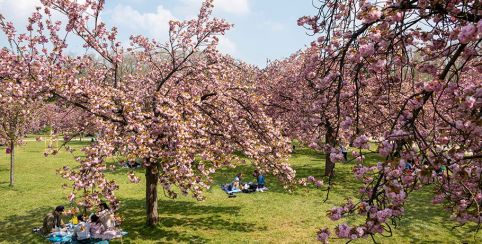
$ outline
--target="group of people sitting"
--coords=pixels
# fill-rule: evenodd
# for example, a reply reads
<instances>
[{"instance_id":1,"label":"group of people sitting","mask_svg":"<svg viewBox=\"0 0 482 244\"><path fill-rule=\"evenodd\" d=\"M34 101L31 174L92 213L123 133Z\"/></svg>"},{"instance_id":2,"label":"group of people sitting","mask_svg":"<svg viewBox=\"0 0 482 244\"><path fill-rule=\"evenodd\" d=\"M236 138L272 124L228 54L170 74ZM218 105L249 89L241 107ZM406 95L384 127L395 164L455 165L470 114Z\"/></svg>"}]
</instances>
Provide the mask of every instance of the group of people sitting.
<instances>
[{"instance_id":1,"label":"group of people sitting","mask_svg":"<svg viewBox=\"0 0 482 244\"><path fill-rule=\"evenodd\" d=\"M121 236L121 232L116 228L114 214L106 203L103 202L99 204L99 211L95 213L91 214L89 218L82 215L78 215L74 224L72 238L79 241L94 239L109 240ZM67 228L62 219L64 212L64 206L57 206L53 212L47 214L44 219L42 228L39 231L44 235L48 236L52 234L66 233Z\"/></svg>"},{"instance_id":2,"label":"group of people sitting","mask_svg":"<svg viewBox=\"0 0 482 244\"><path fill-rule=\"evenodd\" d=\"M268 189L266 188L265 183L265 176L262 174L257 170L256 170L252 173L256 180L256 183L251 182L247 182L243 183L242 181L243 179L243 175L242 173L238 173L230 184L224 185L222 187L227 193L231 195L238 192L250 193L251 192L262 192Z\"/></svg>"},{"instance_id":3,"label":"group of people sitting","mask_svg":"<svg viewBox=\"0 0 482 244\"><path fill-rule=\"evenodd\" d=\"M123 168L129 168L134 169L141 168L142 166L142 162L141 160L129 161L125 160L127 161L122 161L118 164Z\"/></svg>"}]
</instances>

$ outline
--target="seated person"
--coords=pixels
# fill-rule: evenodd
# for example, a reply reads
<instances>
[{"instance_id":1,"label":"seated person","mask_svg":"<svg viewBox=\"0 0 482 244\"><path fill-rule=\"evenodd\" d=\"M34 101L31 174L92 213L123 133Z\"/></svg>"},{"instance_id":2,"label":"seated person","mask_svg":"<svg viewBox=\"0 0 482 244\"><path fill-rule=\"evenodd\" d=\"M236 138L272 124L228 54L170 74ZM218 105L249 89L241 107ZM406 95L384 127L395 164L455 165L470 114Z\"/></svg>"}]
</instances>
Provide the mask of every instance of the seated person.
<instances>
[{"instance_id":1,"label":"seated person","mask_svg":"<svg viewBox=\"0 0 482 244\"><path fill-rule=\"evenodd\" d=\"M140 168L142 166L140 162L137 160L135 161L122 161L119 163L121 167L126 168Z\"/></svg>"},{"instance_id":2,"label":"seated person","mask_svg":"<svg viewBox=\"0 0 482 244\"><path fill-rule=\"evenodd\" d=\"M103 225L106 230L115 228L115 224L114 215L113 213L105 202L103 202L99 204L99 208L100 210L98 214L99 219L101 224Z\"/></svg>"},{"instance_id":3,"label":"seated person","mask_svg":"<svg viewBox=\"0 0 482 244\"><path fill-rule=\"evenodd\" d=\"M433 168L435 168L435 173L440 176L443 175L443 174L446 169L445 165L437 165Z\"/></svg>"},{"instance_id":4,"label":"seated person","mask_svg":"<svg viewBox=\"0 0 482 244\"><path fill-rule=\"evenodd\" d=\"M412 161L408 161L407 163L406 161L405 168L407 170L411 170L413 167L412 163L410 162Z\"/></svg>"},{"instance_id":5,"label":"seated person","mask_svg":"<svg viewBox=\"0 0 482 244\"><path fill-rule=\"evenodd\" d=\"M240 190L241 188L240 182L242 179L242 173L238 173L234 179L232 183L232 190Z\"/></svg>"},{"instance_id":6,"label":"seated person","mask_svg":"<svg viewBox=\"0 0 482 244\"><path fill-rule=\"evenodd\" d=\"M43 226L41 229L41 233L45 235L47 235L51 233L56 231L56 228L61 228L65 227L65 223L64 225L62 218L62 215L64 211L64 206L57 206L53 212L47 214L44 218L43 222Z\"/></svg>"},{"instance_id":7,"label":"seated person","mask_svg":"<svg viewBox=\"0 0 482 244\"><path fill-rule=\"evenodd\" d=\"M112 228L107 230L101 222L99 216L95 215L91 215L90 234L93 239L95 239L110 240L114 238L119 237L121 236L121 232L117 231Z\"/></svg>"},{"instance_id":8,"label":"seated person","mask_svg":"<svg viewBox=\"0 0 482 244\"><path fill-rule=\"evenodd\" d=\"M98 216L94 214L90 218L90 236L94 239L103 239L103 234L105 230L104 226L100 223L100 220Z\"/></svg>"},{"instance_id":9,"label":"seated person","mask_svg":"<svg viewBox=\"0 0 482 244\"><path fill-rule=\"evenodd\" d=\"M76 218L78 219L78 223L74 228L73 236L77 238L76 239L80 241L83 240L90 239L90 224L84 221L84 219L82 215L80 215Z\"/></svg>"},{"instance_id":10,"label":"seated person","mask_svg":"<svg viewBox=\"0 0 482 244\"><path fill-rule=\"evenodd\" d=\"M346 147L342 144L340 144L340 151L342 152L344 159L345 162L348 161L348 153Z\"/></svg>"},{"instance_id":11,"label":"seated person","mask_svg":"<svg viewBox=\"0 0 482 244\"><path fill-rule=\"evenodd\" d=\"M265 177L257 170L255 170L253 174L256 178L257 184L257 191L261 191L262 192L265 188Z\"/></svg>"}]
</instances>

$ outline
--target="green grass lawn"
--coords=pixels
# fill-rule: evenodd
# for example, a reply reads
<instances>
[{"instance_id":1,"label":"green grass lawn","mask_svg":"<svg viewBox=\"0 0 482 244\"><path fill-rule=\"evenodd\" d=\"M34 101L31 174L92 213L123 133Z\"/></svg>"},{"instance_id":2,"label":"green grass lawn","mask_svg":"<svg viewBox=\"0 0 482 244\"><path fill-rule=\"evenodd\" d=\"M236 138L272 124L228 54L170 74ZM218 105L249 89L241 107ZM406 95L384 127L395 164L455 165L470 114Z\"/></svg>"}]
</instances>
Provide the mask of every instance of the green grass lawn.
<instances>
[{"instance_id":1,"label":"green grass lawn","mask_svg":"<svg viewBox=\"0 0 482 244\"><path fill-rule=\"evenodd\" d=\"M326 211L357 190L359 185L351 176L352 164L337 164L336 185L327 202L323 203L325 193L315 188L299 188L291 193L284 190L270 177L266 177L271 191L261 193L239 194L237 198L228 198L218 185L230 181L238 171L250 176L253 169L249 165L217 172L215 176L215 184L206 194L207 200L200 202L188 197L182 197L174 200L166 198L160 191L159 211L161 222L156 228L145 228L144 193L144 179L138 184L129 184L126 176L127 170L123 169L109 173L109 177L116 179L120 186L117 194L122 203L120 213L125 220L122 226L129 234L124 239L124 243L175 243L179 242L210 243L316 243L316 231L321 226L334 226L344 220L335 223L326 218ZM44 157L42 153L45 148L44 142L29 142L17 151L16 166L16 185L12 188L8 186L9 172L9 159L2 147L0 153L0 243L40 243L45 242L42 238L31 233L31 228L40 226L44 215L57 205L68 205L67 195L70 190L60 188L65 181L55 171L65 165L75 166L75 162L69 153L63 152L55 156ZM469 226L452 230L455 223L449 221L448 214L442 210L441 206L431 206L431 189L427 188L410 196L406 209L406 214L394 231L394 236L390 238L378 237L377 241L384 243L472 243L477 242L472 234L467 234ZM323 156L307 149L300 149L292 156L291 161L299 176L304 177L309 175L320 176L324 162ZM370 243L372 239L364 239L353 243ZM78 148L85 144L75 141L73 146ZM344 243L343 240L332 239L332 243ZM478 241L482 240L482 234L477 234ZM138 176L143 176L143 172L139 169Z\"/></svg>"}]
</instances>

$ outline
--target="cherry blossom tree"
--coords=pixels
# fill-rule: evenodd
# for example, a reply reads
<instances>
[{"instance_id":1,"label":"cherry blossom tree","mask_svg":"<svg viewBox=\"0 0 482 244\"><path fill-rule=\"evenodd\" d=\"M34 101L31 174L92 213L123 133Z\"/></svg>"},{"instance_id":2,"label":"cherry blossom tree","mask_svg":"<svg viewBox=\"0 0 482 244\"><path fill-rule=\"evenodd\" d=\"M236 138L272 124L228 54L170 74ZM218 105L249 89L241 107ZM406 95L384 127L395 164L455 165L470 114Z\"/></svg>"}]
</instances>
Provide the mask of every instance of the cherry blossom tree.
<instances>
[{"instance_id":1,"label":"cherry blossom tree","mask_svg":"<svg viewBox=\"0 0 482 244\"><path fill-rule=\"evenodd\" d=\"M232 26L223 20L210 17L213 6L211 0L204 1L198 16L190 21L170 21L169 39L165 43L139 36L132 36L128 45L123 44L117 40L117 28L108 29L100 19L104 1L97 1L43 0L42 4L29 19L26 34L19 34L12 24L0 16L0 26L10 42L12 48L1 50L0 76L12 76L22 80L22 86L31 88L43 99L54 99L82 109L96 119L102 133L97 142L84 149L86 157L78 159L81 168L74 170L66 167L61 172L63 176L73 181L73 190L69 199L85 207L93 207L103 198L107 199L115 209L120 205L113 192L119 187L114 181L110 181L105 177L106 159L113 155L120 155L130 160L141 159L145 169L147 225L155 225L159 222L157 195L159 184L172 198L181 193L203 200L202 191L209 187L212 180L210 176L220 167L234 166L244 162L233 152L242 152L261 170L274 174L284 183L292 182L295 173L286 162L290 149L288 139L282 136L277 124L267 115L260 104L263 98L254 92L256 69L219 54L217 50L218 37ZM81 39L89 55L69 56L65 54L70 35ZM52 12L58 13L68 20L63 22L54 20ZM140 181L135 175L129 175L131 181Z\"/></svg>"},{"instance_id":2,"label":"cherry blossom tree","mask_svg":"<svg viewBox=\"0 0 482 244\"><path fill-rule=\"evenodd\" d=\"M32 124L32 117L35 113L36 107L28 97L23 96L25 91L15 80L5 79L0 80L0 144L6 144L6 152L10 154L10 170L9 185L13 187L15 182L14 177L14 172L16 145L22 144L22 140L29 131ZM19 89L8 89L12 86Z\"/></svg>"},{"instance_id":3,"label":"cherry blossom tree","mask_svg":"<svg viewBox=\"0 0 482 244\"><path fill-rule=\"evenodd\" d=\"M81 141L84 135L95 135L99 130L92 115L77 107L73 106L67 106L52 102L47 102L38 109L34 125L32 129L36 131L40 131L46 128L50 128L54 134L61 134L64 138L65 141L69 141L73 138L79 136Z\"/></svg>"},{"instance_id":4,"label":"cherry blossom tree","mask_svg":"<svg viewBox=\"0 0 482 244\"><path fill-rule=\"evenodd\" d=\"M342 206L331 209L329 216L333 221L355 213L366 220L363 224L352 226L341 224L334 231L338 237L352 240L382 234L392 234L389 220L395 221L404 214L404 204L409 193L427 184L435 184L438 190L434 198L434 203L443 203L455 220L461 223L475 222L478 230L482 220L482 214L479 207L482 202L481 172L482 130L481 124L482 86L481 53L482 23L481 6L478 1L419 1L415 0L385 1L318 1L318 15L299 18L299 22L319 38L311 46L319 51L306 72L311 72L314 83L320 87L337 87L331 92L335 102L324 105L333 107L334 128L336 141L353 137L354 147L361 149L353 155L362 161L354 169L354 175L364 183L358 202L350 200ZM374 167L364 162L362 149L368 149L370 137L376 141L378 153L385 158ZM327 242L332 231L321 228L318 234L319 241ZM347 106L342 101L347 94L353 102Z\"/></svg>"},{"instance_id":5,"label":"cherry blossom tree","mask_svg":"<svg viewBox=\"0 0 482 244\"><path fill-rule=\"evenodd\" d=\"M333 176L336 156L341 155L339 148L340 143L335 136L334 123L335 106L330 106L334 101L334 96L336 87L321 87L322 83L316 84L312 73L313 65L313 59L318 60L318 48L309 48L293 55L285 60L277 61L270 63L259 78L258 92L263 94L268 98L267 105L269 115L275 119L282 122L282 127L286 135L293 139L296 139L316 150L323 150L325 153L325 169L324 176ZM346 95L340 104L345 104L344 108L349 107L350 99Z\"/></svg>"}]
</instances>

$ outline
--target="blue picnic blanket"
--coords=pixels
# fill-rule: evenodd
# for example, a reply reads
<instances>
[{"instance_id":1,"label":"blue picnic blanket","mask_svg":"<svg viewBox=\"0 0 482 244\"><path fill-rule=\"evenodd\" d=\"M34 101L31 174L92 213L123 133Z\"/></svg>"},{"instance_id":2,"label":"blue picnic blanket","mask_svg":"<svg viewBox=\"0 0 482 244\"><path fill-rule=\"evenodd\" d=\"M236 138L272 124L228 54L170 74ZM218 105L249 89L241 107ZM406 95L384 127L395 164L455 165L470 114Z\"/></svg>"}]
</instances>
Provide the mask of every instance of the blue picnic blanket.
<instances>
[{"instance_id":1,"label":"blue picnic blanket","mask_svg":"<svg viewBox=\"0 0 482 244\"><path fill-rule=\"evenodd\" d=\"M70 243L72 240L72 234L61 235L55 234L51 234L48 239L50 242L57 243Z\"/></svg>"},{"instance_id":2,"label":"blue picnic blanket","mask_svg":"<svg viewBox=\"0 0 482 244\"><path fill-rule=\"evenodd\" d=\"M231 194L242 192L242 190L236 188L232 188L232 185L230 184L224 184L226 185L221 185L221 189L226 192L226 193Z\"/></svg>"},{"instance_id":3,"label":"blue picnic blanket","mask_svg":"<svg viewBox=\"0 0 482 244\"><path fill-rule=\"evenodd\" d=\"M72 237L72 233L67 233L62 235L56 234L51 234L48 239L49 241L53 243L64 244L109 244L109 240L93 239L88 239L79 241L75 239ZM122 231L121 233L123 237L124 236L128 234L128 232Z\"/></svg>"},{"instance_id":4,"label":"blue picnic blanket","mask_svg":"<svg viewBox=\"0 0 482 244\"><path fill-rule=\"evenodd\" d=\"M48 240L53 243L64 244L109 244L109 241L107 240L93 239L88 239L79 241L73 238L72 239L72 235L60 236L53 235L49 237Z\"/></svg>"}]
</instances>

